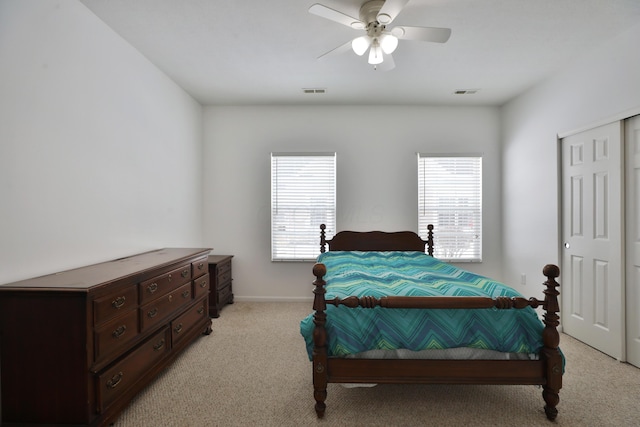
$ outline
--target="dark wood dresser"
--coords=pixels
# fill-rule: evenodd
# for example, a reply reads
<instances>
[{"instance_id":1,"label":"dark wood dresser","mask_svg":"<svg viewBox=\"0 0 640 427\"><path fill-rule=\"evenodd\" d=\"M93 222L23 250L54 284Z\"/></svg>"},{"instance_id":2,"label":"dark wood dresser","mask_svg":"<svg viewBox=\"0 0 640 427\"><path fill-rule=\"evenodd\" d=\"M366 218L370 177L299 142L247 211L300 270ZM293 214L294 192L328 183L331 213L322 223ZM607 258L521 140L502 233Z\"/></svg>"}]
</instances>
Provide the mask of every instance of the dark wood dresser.
<instances>
[{"instance_id":1,"label":"dark wood dresser","mask_svg":"<svg viewBox=\"0 0 640 427\"><path fill-rule=\"evenodd\" d=\"M114 421L135 395L161 372L198 336L211 333L211 320L208 315L209 299L208 249L171 248L154 251L80 268L0 286L0 370L3 425L41 424L54 425L105 425Z\"/></svg>"},{"instance_id":2,"label":"dark wood dresser","mask_svg":"<svg viewBox=\"0 0 640 427\"><path fill-rule=\"evenodd\" d=\"M210 316L216 318L220 316L220 311L224 305L233 303L232 272L232 255L210 255L208 258L211 287L209 310Z\"/></svg>"}]
</instances>

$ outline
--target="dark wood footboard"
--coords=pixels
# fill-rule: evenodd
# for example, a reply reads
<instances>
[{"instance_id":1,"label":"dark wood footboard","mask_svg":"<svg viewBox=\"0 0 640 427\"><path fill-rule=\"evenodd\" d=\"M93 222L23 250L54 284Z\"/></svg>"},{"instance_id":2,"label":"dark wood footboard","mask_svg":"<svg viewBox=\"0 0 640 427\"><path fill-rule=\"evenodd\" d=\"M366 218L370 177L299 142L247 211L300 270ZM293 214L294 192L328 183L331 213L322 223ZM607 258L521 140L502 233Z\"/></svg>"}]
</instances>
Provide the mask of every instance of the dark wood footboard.
<instances>
[{"instance_id":1,"label":"dark wood footboard","mask_svg":"<svg viewBox=\"0 0 640 427\"><path fill-rule=\"evenodd\" d=\"M544 301L535 298L509 297L488 298L484 297L408 297L390 296L378 298L372 297L354 297L325 299L325 280L326 268L321 262L313 266L314 282L314 347L312 357L315 409L318 417L323 417L326 407L327 383L415 383L456 384L521 384L542 385L547 419L554 420L558 412L556 407L559 402L559 391L562 385L562 358L559 348L559 334L557 328L559 324L558 284L555 279L559 276L559 268L553 264L545 266L542 273L548 278L544 283ZM328 357L327 349L326 312L327 304L338 306L370 308L378 306L391 309L398 308L425 309L469 309L492 308L503 309L544 308L543 346L538 360L409 360L349 359Z\"/></svg>"}]
</instances>

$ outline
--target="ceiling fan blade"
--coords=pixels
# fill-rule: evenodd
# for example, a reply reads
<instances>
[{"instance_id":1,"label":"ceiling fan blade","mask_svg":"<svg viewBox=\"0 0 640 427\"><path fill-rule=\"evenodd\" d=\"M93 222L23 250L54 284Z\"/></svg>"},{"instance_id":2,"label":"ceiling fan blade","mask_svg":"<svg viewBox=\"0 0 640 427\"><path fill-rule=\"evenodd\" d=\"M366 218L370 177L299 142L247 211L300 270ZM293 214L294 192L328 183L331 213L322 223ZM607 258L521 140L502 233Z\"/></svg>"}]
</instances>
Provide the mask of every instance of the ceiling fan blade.
<instances>
[{"instance_id":1,"label":"ceiling fan blade","mask_svg":"<svg viewBox=\"0 0 640 427\"><path fill-rule=\"evenodd\" d=\"M392 28L391 33L399 39L408 40L415 40L441 43L445 43L450 37L451 33L451 29L447 28L425 27L417 27L400 26Z\"/></svg>"},{"instance_id":2,"label":"ceiling fan blade","mask_svg":"<svg viewBox=\"0 0 640 427\"><path fill-rule=\"evenodd\" d=\"M344 53L352 49L351 45L353 41L349 41L344 44L337 47L321 55L317 58L318 60L325 59L326 57Z\"/></svg>"},{"instance_id":3,"label":"ceiling fan blade","mask_svg":"<svg viewBox=\"0 0 640 427\"><path fill-rule=\"evenodd\" d=\"M378 13L377 19L380 24L387 25L392 22L405 6L409 0L386 0Z\"/></svg>"},{"instance_id":4,"label":"ceiling fan blade","mask_svg":"<svg viewBox=\"0 0 640 427\"><path fill-rule=\"evenodd\" d=\"M341 12L323 5L316 3L311 6L308 11L310 13L324 18L347 26L356 29L361 29L365 28L365 24L358 19L352 17Z\"/></svg>"},{"instance_id":5,"label":"ceiling fan blade","mask_svg":"<svg viewBox=\"0 0 640 427\"><path fill-rule=\"evenodd\" d=\"M380 64L376 65L376 70L385 71L389 71L395 68L395 63L393 58L391 54L384 54L383 58L384 58L383 62Z\"/></svg>"}]
</instances>

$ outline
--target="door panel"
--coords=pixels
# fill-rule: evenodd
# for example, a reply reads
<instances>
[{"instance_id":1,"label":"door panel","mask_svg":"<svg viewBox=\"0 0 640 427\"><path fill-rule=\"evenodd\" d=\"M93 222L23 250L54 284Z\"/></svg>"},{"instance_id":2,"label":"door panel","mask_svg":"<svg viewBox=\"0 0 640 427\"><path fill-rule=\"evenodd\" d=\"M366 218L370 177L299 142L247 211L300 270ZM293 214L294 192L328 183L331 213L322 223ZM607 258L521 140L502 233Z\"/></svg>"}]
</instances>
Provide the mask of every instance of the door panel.
<instances>
[{"instance_id":1,"label":"door panel","mask_svg":"<svg viewBox=\"0 0 640 427\"><path fill-rule=\"evenodd\" d=\"M564 331L582 341L622 361L625 357L624 346L623 266L622 257L623 252L622 171L622 125L620 121L564 138L561 142L562 156L562 235L563 239L562 272L562 322Z\"/></svg>"},{"instance_id":2,"label":"door panel","mask_svg":"<svg viewBox=\"0 0 640 427\"><path fill-rule=\"evenodd\" d=\"M626 281L626 326L627 358L628 362L640 367L640 239L640 115L629 119L625 121L626 185L626 258L627 262Z\"/></svg>"}]
</instances>

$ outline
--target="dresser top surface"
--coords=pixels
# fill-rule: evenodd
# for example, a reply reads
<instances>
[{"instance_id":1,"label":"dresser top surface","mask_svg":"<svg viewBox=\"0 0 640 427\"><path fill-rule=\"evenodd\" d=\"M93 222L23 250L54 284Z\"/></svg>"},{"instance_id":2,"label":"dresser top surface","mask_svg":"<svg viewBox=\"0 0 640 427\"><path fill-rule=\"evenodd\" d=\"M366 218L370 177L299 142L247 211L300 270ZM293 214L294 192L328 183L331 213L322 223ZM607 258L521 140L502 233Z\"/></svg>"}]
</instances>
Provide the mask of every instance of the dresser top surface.
<instances>
[{"instance_id":1,"label":"dresser top surface","mask_svg":"<svg viewBox=\"0 0 640 427\"><path fill-rule=\"evenodd\" d=\"M212 248L165 248L116 259L109 261L16 282L0 285L0 292L14 290L36 289L85 290L110 282L125 279L130 276L142 274L147 271L164 267L201 256L207 256Z\"/></svg>"}]
</instances>

